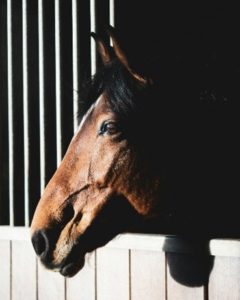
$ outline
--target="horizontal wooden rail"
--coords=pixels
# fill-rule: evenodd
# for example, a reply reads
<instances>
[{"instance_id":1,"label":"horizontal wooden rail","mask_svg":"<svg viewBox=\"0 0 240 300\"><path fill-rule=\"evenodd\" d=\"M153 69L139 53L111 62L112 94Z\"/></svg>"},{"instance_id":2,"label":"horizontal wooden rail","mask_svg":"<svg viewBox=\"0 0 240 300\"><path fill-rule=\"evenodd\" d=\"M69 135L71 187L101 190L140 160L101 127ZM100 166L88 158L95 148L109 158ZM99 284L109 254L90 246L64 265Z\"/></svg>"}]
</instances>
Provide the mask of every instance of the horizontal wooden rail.
<instances>
[{"instance_id":1,"label":"horizontal wooden rail","mask_svg":"<svg viewBox=\"0 0 240 300\"><path fill-rule=\"evenodd\" d=\"M198 249L194 248L193 250L193 244L196 244L188 240L176 236L155 234L129 233L120 234L108 243L105 247L107 248L130 249L137 250L160 251L182 253L190 253ZM240 239L211 239L207 247L210 255L217 256L240 257ZM30 229L26 227L22 227L0 226L0 240L20 240L24 241L30 240Z\"/></svg>"}]
</instances>

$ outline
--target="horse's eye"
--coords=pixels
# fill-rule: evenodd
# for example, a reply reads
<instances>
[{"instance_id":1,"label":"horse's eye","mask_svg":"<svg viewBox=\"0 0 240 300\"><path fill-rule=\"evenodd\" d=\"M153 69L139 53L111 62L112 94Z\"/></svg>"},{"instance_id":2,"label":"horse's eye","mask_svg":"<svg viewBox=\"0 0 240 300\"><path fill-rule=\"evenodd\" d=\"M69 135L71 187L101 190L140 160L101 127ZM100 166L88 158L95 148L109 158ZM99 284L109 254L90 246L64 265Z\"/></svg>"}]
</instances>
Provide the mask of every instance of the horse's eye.
<instances>
[{"instance_id":1,"label":"horse's eye","mask_svg":"<svg viewBox=\"0 0 240 300\"><path fill-rule=\"evenodd\" d=\"M103 122L101 126L99 131L99 135L107 134L112 135L116 133L117 131L117 127L115 122L111 121L107 121Z\"/></svg>"}]
</instances>

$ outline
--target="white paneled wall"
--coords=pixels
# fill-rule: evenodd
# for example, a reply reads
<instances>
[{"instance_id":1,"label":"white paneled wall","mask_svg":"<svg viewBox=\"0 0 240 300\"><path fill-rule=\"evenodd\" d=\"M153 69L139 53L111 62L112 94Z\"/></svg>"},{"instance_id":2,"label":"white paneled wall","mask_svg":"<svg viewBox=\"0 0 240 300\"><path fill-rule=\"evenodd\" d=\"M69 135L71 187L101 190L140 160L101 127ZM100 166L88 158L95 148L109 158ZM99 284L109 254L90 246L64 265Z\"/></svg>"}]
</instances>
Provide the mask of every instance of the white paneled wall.
<instances>
[{"instance_id":1,"label":"white paneled wall","mask_svg":"<svg viewBox=\"0 0 240 300\"><path fill-rule=\"evenodd\" d=\"M208 244L209 252L206 256L210 262L208 278L202 282L194 283L189 276L198 277L199 269L189 271L195 263L202 262L191 246L188 241L171 236L136 234L122 234L94 253L87 255L84 268L74 277L66 279L59 274L45 269L37 260L30 242L29 230L25 228L0 227L0 299L33 300L73 300L77 299L90 300L164 300L168 299L179 300L193 299L200 300L240 300L240 240L211 240Z\"/></svg>"}]
</instances>

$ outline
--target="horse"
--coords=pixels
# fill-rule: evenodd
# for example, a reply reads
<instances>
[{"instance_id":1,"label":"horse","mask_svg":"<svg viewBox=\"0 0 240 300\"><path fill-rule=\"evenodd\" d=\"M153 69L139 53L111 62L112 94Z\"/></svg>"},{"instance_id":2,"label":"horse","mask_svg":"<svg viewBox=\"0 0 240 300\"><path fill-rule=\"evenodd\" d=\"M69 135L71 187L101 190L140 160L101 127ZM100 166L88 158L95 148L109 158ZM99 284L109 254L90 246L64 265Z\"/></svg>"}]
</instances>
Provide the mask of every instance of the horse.
<instances>
[{"instance_id":1,"label":"horse","mask_svg":"<svg viewBox=\"0 0 240 300\"><path fill-rule=\"evenodd\" d=\"M234 181L233 170L237 166L236 162L237 144L235 136L236 120L232 113L231 107L224 99L218 102L213 99L196 100L196 87L182 74L163 67L161 79L136 70L121 47L114 28L110 27L108 31L113 47L108 46L95 32L91 34L96 43L103 65L87 85L81 95L85 113L60 165L46 187L35 211L31 226L31 236L33 246L42 263L48 268L60 272L63 276L72 277L84 266L85 254L103 246L118 234L127 231L155 232L167 234L194 235L200 234L210 236L234 234L239 236L239 224L237 215L229 214L227 201L237 197ZM234 212L233 204L230 212Z\"/></svg>"}]
</instances>

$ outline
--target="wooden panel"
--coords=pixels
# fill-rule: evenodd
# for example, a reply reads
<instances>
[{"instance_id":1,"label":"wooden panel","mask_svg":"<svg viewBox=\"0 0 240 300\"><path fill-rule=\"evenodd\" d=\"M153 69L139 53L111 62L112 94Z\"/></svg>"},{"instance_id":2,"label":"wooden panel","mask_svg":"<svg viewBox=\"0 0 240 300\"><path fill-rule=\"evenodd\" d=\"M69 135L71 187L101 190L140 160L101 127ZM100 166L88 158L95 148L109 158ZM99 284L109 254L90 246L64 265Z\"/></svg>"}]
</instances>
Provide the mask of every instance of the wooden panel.
<instances>
[{"instance_id":1,"label":"wooden panel","mask_svg":"<svg viewBox=\"0 0 240 300\"><path fill-rule=\"evenodd\" d=\"M10 264L11 260L10 247L10 241L6 241L0 240L0 299L9 300L10 300L10 291L11 285L10 280L11 268Z\"/></svg>"},{"instance_id":2,"label":"wooden panel","mask_svg":"<svg viewBox=\"0 0 240 300\"><path fill-rule=\"evenodd\" d=\"M165 253L160 251L158 252L154 251L132 250L130 259L131 265L131 300L144 300L148 299L155 300L165 300Z\"/></svg>"},{"instance_id":3,"label":"wooden panel","mask_svg":"<svg viewBox=\"0 0 240 300\"><path fill-rule=\"evenodd\" d=\"M95 254L93 253L91 254L86 256L85 262L85 266L84 267L78 274L71 278L68 278L66 284L66 290L67 300L94 300L95 298Z\"/></svg>"},{"instance_id":4,"label":"wooden panel","mask_svg":"<svg viewBox=\"0 0 240 300\"><path fill-rule=\"evenodd\" d=\"M205 280L199 278L199 268L201 268L201 261L196 257L192 255L180 254L171 253L167 253L167 299L170 300L204 300L204 287L200 284Z\"/></svg>"},{"instance_id":5,"label":"wooden panel","mask_svg":"<svg viewBox=\"0 0 240 300\"><path fill-rule=\"evenodd\" d=\"M100 248L97 252L97 300L129 300L129 251L126 249L112 249Z\"/></svg>"},{"instance_id":6,"label":"wooden panel","mask_svg":"<svg viewBox=\"0 0 240 300\"><path fill-rule=\"evenodd\" d=\"M65 278L61 275L58 273L45 269L42 264L38 261L38 300L64 300L65 298Z\"/></svg>"},{"instance_id":7,"label":"wooden panel","mask_svg":"<svg viewBox=\"0 0 240 300\"><path fill-rule=\"evenodd\" d=\"M33 248L30 242L24 241L12 241L12 300L22 300L29 299L33 300L36 299L36 257L34 253Z\"/></svg>"},{"instance_id":8,"label":"wooden panel","mask_svg":"<svg viewBox=\"0 0 240 300\"><path fill-rule=\"evenodd\" d=\"M163 248L165 244L166 236L165 236L158 234L148 234L128 233L124 233L118 235L108 243L105 247L110 248L126 249L143 250L158 251L162 251Z\"/></svg>"},{"instance_id":9,"label":"wooden panel","mask_svg":"<svg viewBox=\"0 0 240 300\"><path fill-rule=\"evenodd\" d=\"M133 234L123 234L104 247L97 251L97 264L93 255L86 259L86 264L83 270L73 278L65 280L61 275L44 269L41 264L36 264L36 258L29 240L29 229L23 228L12 228L5 226L0 226L0 299L8 300L12 299L67 300L92 300L125 299L138 300L145 299L192 300L204 300L204 289L199 283L194 286L194 282L189 283L199 272L195 270L195 276L191 269L194 264L194 256L191 252L191 248L186 241L176 237L166 237L159 235ZM210 253L218 255L215 259L214 267L210 276L208 291L210 300L240 300L240 240L215 239L210 241ZM167 252L168 264L166 268L164 253L161 249ZM97 271L95 274L95 266L97 266ZM168 243L166 248L166 239Z\"/></svg>"},{"instance_id":10,"label":"wooden panel","mask_svg":"<svg viewBox=\"0 0 240 300\"><path fill-rule=\"evenodd\" d=\"M240 257L240 239L213 239L209 241L209 246L210 254L214 256Z\"/></svg>"},{"instance_id":11,"label":"wooden panel","mask_svg":"<svg viewBox=\"0 0 240 300\"><path fill-rule=\"evenodd\" d=\"M230 257L222 257L218 256L220 257L215 257L214 266L210 277L209 284L209 300L218 300L220 299L225 300L240 300L240 258Z\"/></svg>"}]
</instances>

